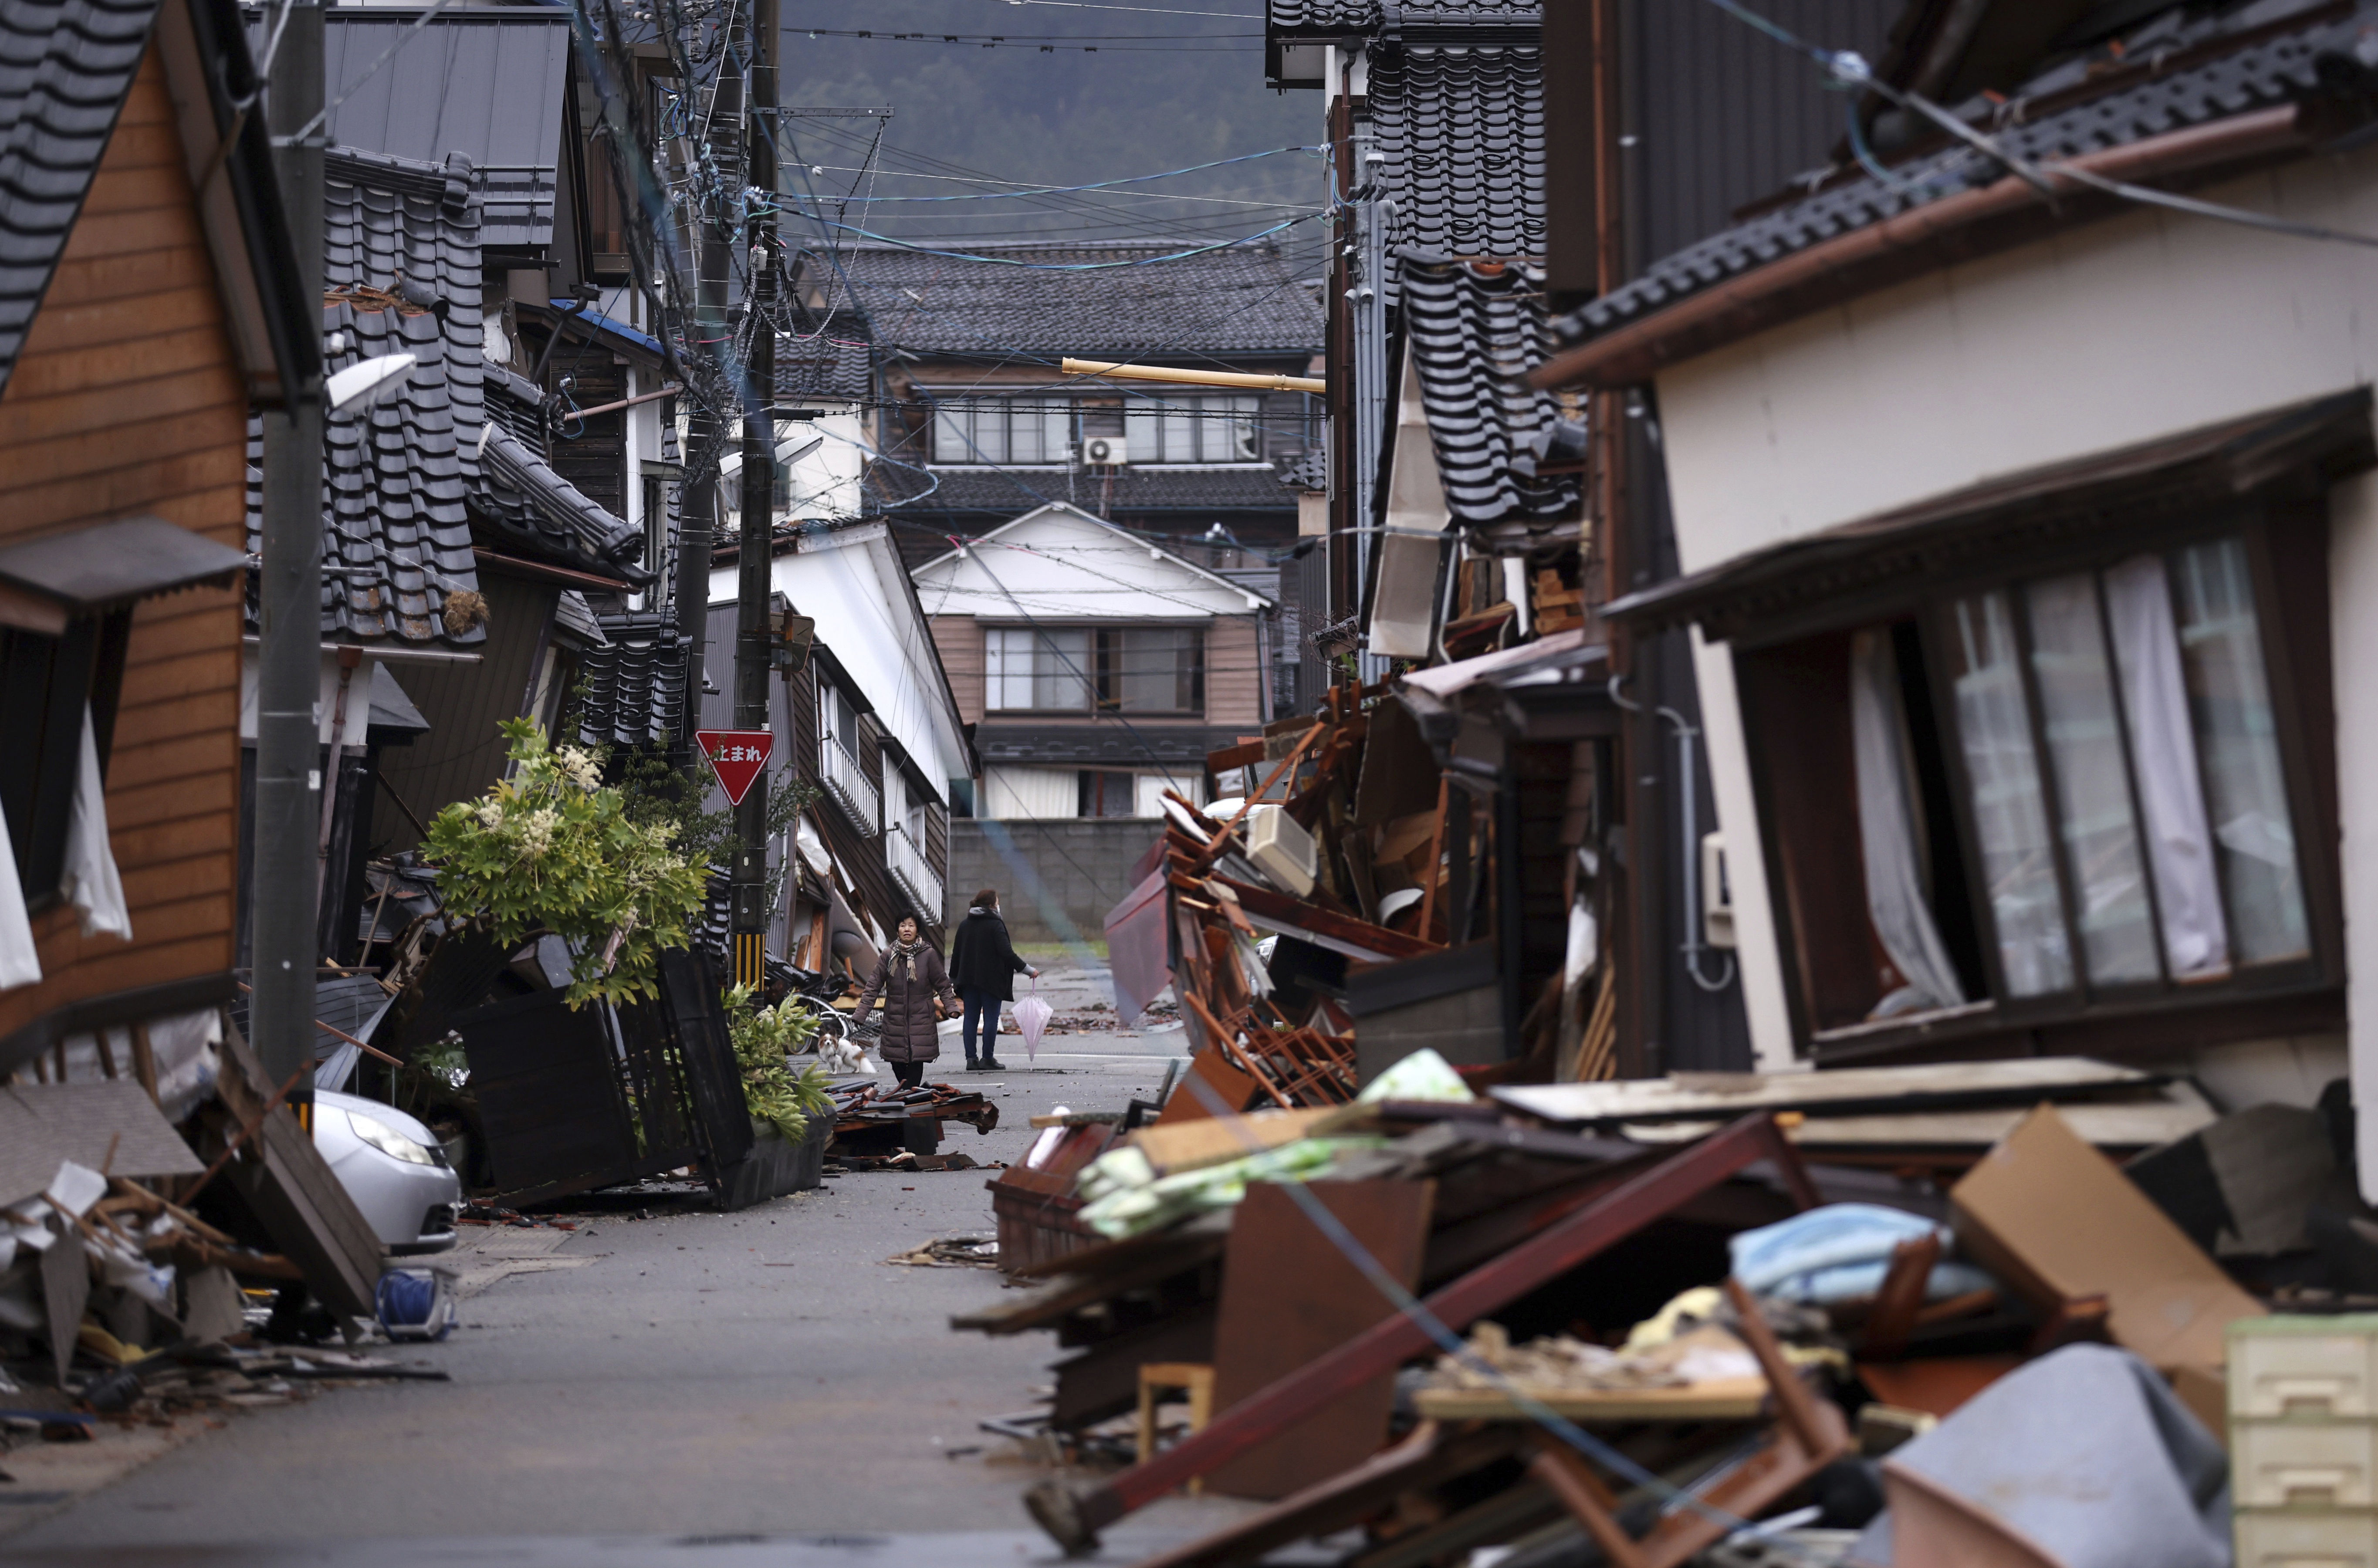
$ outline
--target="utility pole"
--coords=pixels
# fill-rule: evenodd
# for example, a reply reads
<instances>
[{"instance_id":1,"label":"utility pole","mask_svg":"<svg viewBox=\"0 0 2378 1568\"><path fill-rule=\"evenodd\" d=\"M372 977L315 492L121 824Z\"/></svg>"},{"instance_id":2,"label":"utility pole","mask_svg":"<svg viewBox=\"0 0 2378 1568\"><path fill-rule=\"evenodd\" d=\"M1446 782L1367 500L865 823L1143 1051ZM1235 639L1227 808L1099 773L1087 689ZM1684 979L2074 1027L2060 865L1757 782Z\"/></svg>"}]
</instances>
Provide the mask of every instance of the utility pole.
<instances>
[{"instance_id":1,"label":"utility pole","mask_svg":"<svg viewBox=\"0 0 2378 1568\"><path fill-rule=\"evenodd\" d=\"M250 1022L254 1048L276 1086L313 1059L319 805L322 778L318 711L320 697L321 545L324 431L323 389L319 377L289 390L285 409L264 415L258 712L252 915L253 997ZM320 0L293 0L270 75L268 118L278 150L276 162L306 298L319 299L323 271L325 128L294 139L320 113L324 100L324 17ZM311 1127L310 1076L288 1095L302 1122Z\"/></svg>"},{"instance_id":2,"label":"utility pole","mask_svg":"<svg viewBox=\"0 0 2378 1568\"><path fill-rule=\"evenodd\" d=\"M747 197L755 198L746 216L746 400L742 420L741 517L735 672L735 726L748 731L771 729L769 689L773 665L770 631L775 464L774 373L777 177L775 149L779 40L778 0L751 0L750 136L747 141ZM763 985L766 927L768 776L763 768L737 808L738 850L733 868L730 927L735 983L761 990Z\"/></svg>"},{"instance_id":3,"label":"utility pole","mask_svg":"<svg viewBox=\"0 0 2378 1568\"><path fill-rule=\"evenodd\" d=\"M734 63L749 59L748 12L734 6L719 49L714 90L692 150L698 164L715 170L718 208L695 213L696 320L700 350L688 370L701 384L690 386L689 470L695 477L685 485L681 501L677 592L679 628L686 649L687 680L679 743L690 784L703 790L705 763L691 736L700 727L712 563L719 503L718 461L732 433L714 401L736 395L732 355L725 351L730 302L731 249L740 237L734 221L734 197L745 187L745 84Z\"/></svg>"}]
</instances>

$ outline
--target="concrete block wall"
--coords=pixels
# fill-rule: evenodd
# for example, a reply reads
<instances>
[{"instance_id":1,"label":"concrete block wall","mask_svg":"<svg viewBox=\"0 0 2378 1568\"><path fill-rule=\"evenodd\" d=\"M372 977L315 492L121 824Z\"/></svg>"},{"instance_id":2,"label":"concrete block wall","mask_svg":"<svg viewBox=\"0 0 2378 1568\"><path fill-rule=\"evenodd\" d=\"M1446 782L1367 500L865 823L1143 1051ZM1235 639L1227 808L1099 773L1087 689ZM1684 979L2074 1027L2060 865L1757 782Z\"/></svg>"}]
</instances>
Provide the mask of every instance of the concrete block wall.
<instances>
[{"instance_id":1,"label":"concrete block wall","mask_svg":"<svg viewBox=\"0 0 2378 1568\"><path fill-rule=\"evenodd\" d=\"M1131 870L1159 835L1162 824L1155 819L1079 819L1072 820L953 820L946 886L949 921L963 921L970 897L986 884L999 890L1003 913L1015 942L1102 941L1105 915L1131 891Z\"/></svg>"}]
</instances>

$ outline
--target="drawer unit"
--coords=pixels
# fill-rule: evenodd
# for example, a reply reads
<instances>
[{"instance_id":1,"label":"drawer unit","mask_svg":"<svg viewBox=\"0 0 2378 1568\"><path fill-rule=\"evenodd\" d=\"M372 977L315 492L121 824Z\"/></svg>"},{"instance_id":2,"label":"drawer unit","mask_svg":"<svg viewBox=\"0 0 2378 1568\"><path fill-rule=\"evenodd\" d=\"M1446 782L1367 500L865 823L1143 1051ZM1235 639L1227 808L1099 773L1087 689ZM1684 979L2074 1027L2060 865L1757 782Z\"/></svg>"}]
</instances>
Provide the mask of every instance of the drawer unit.
<instances>
[{"instance_id":1,"label":"drawer unit","mask_svg":"<svg viewBox=\"0 0 2378 1568\"><path fill-rule=\"evenodd\" d=\"M2378 1513L2318 1510L2289 1510L2266 1512L2244 1511L2236 1515L2237 1568L2378 1568Z\"/></svg>"},{"instance_id":2,"label":"drawer unit","mask_svg":"<svg viewBox=\"0 0 2378 1568\"><path fill-rule=\"evenodd\" d=\"M2233 1420L2278 1418L2343 1421L2378 1420L2378 1315L2358 1314L2329 1317L2276 1315L2241 1320L2228 1326L2228 1409Z\"/></svg>"},{"instance_id":3,"label":"drawer unit","mask_svg":"<svg viewBox=\"0 0 2378 1568\"><path fill-rule=\"evenodd\" d=\"M2232 1490L2235 1506L2243 1509L2305 1507L2348 1510L2378 1507L2378 1422L2239 1421L2231 1423Z\"/></svg>"}]
</instances>

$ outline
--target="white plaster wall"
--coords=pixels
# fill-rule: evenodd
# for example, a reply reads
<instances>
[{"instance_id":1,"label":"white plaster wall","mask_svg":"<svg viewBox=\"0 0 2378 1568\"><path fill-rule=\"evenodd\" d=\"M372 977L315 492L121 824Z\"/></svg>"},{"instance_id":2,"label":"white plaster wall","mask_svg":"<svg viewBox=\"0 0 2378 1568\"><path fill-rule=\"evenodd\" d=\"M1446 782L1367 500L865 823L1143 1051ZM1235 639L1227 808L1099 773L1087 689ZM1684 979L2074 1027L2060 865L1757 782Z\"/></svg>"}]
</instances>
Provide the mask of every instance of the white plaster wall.
<instances>
[{"instance_id":1,"label":"white plaster wall","mask_svg":"<svg viewBox=\"0 0 2378 1568\"><path fill-rule=\"evenodd\" d=\"M1699 358L1657 378L1680 558L1687 572L1706 569L1753 550L2007 474L2364 385L2378 368L2378 251L2143 209L2038 245L1916 280ZM2357 1104L2378 1105L2378 485L2365 475L2334 494L2331 574L2352 1069ZM1698 652L1721 823L1734 844L1739 898L1764 931L1737 917L1754 1043L1764 1065L1784 1025L1780 959L1758 857L1743 731L1723 649ZM2207 198L2355 233L2378 234L2378 149L2293 165L2206 190ZM2224 1099L2307 1098L2335 1059L2333 1041L2276 1041L2227 1048L2200 1063ZM2378 1197L2378 1115L2364 1115L2361 1155L2370 1196Z\"/></svg>"},{"instance_id":2,"label":"white plaster wall","mask_svg":"<svg viewBox=\"0 0 2378 1568\"><path fill-rule=\"evenodd\" d=\"M2144 210L1995 257L1943 271L1793 323L1677 367L1657 380L1681 562L1696 572L1747 551L1981 481L2360 385L2378 368L2378 249L2315 242L2180 215ZM2378 149L2293 166L2210 189L2207 198L2360 233L2378 233Z\"/></svg>"}]
</instances>

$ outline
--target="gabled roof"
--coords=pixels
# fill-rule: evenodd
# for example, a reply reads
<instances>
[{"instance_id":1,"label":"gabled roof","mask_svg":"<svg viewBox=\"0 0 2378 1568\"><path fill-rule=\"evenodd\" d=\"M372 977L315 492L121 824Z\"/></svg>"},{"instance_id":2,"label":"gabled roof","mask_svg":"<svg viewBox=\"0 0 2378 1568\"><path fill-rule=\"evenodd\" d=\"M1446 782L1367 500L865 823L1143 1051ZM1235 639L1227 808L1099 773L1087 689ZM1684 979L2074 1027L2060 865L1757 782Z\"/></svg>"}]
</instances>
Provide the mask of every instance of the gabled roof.
<instances>
[{"instance_id":1,"label":"gabled roof","mask_svg":"<svg viewBox=\"0 0 2378 1568\"><path fill-rule=\"evenodd\" d=\"M1028 243L975 246L988 260L964 260L872 243L842 247L838 272L814 255L799 259L796 293L813 329L830 307L836 337L866 334L881 344L923 353L1006 359L1015 354L1119 356L1308 355L1321 349L1323 315L1310 287L1277 245L1255 241L1169 260L1183 246L1170 242L1117 242L1093 245ZM1051 270L1096 265L1097 270Z\"/></svg>"},{"instance_id":2,"label":"gabled roof","mask_svg":"<svg viewBox=\"0 0 2378 1568\"><path fill-rule=\"evenodd\" d=\"M90 186L142 57L159 5L155 0L7 0L0 6L0 386L4 386Z\"/></svg>"},{"instance_id":3,"label":"gabled roof","mask_svg":"<svg viewBox=\"0 0 2378 1568\"><path fill-rule=\"evenodd\" d=\"M2288 104L2323 103L2336 110L2341 126L2364 123L2378 97L2372 36L2378 3L2319 6L2269 1L2213 11L2172 6L2122 36L2061 59L2001 101L1976 101L1960 112L2010 151L2030 161L2067 160L2104 153ZM1612 374L1640 380L1650 369L1922 270L2036 237L2054 223L2084 221L2128 209L2084 189L2068 192L2054 213L2029 199L2009 205L1995 231L1964 227L1969 199L2011 181L2006 165L1961 141L1944 138L1878 175L1850 164L1834 168L1814 188L1653 263L1631 282L1587 305L1561 324L1566 335L1588 343L1640 326L1631 336L1658 335L1663 314L1721 287L1755 286L1761 269L1871 231L1900 218L1909 239L1879 263L1833 268L1790 295L1735 309L1672 347L1649 346ZM2318 126L2300 119L2239 156L2263 162L2280 152L2309 153L2317 146ZM1554 362L1546 378L1603 377L1598 371L1566 368L1582 349ZM2210 150L2195 150L2198 163L2177 165L2202 178ZM1946 213L1935 224L1921 221L1928 209Z\"/></svg>"},{"instance_id":4,"label":"gabled roof","mask_svg":"<svg viewBox=\"0 0 2378 1568\"><path fill-rule=\"evenodd\" d=\"M552 245L563 151L570 39L569 11L537 6L445 11L376 68L375 64L423 14L411 6L334 6L326 12L325 81L329 102L340 101L328 125L332 142L425 162L441 162L453 151L467 154L482 205L481 245L534 249Z\"/></svg>"},{"instance_id":5,"label":"gabled roof","mask_svg":"<svg viewBox=\"0 0 2378 1568\"><path fill-rule=\"evenodd\" d=\"M991 619L1049 618L1068 619L1171 618L1241 615L1272 604L1273 596L1219 575L1073 506L1051 502L915 569L911 574L927 614L974 616Z\"/></svg>"},{"instance_id":6,"label":"gabled roof","mask_svg":"<svg viewBox=\"0 0 2378 1568\"><path fill-rule=\"evenodd\" d=\"M1537 467L1557 439L1581 443L1582 426L1572 423L1566 431L1556 397L1527 387L1525 378L1549 353L1554 340L1543 305L1543 275L1533 269L1497 263L1459 263L1408 252L1404 263L1404 310L1422 396L1448 509L1457 524L1473 529L1517 523L1518 543L1526 544L1529 526L1570 515L1579 504L1581 480L1577 473L1538 475Z\"/></svg>"}]
</instances>

